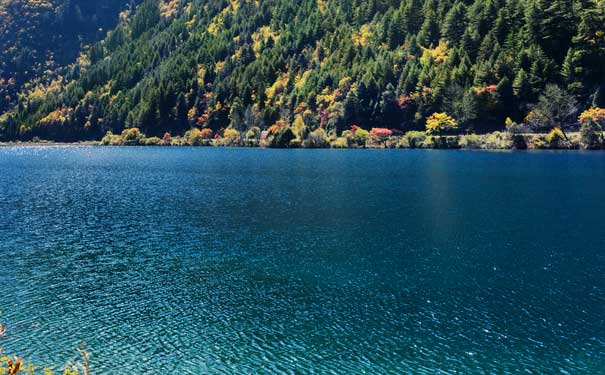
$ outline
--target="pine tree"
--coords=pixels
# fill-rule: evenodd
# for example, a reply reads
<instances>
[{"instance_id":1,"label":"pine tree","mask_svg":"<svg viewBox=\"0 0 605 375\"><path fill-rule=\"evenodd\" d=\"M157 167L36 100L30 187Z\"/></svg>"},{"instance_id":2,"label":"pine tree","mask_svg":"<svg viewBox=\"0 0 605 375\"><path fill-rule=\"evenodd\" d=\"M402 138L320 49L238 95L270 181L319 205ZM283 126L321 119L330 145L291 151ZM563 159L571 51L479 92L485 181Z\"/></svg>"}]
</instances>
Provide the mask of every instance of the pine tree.
<instances>
[{"instance_id":1,"label":"pine tree","mask_svg":"<svg viewBox=\"0 0 605 375\"><path fill-rule=\"evenodd\" d=\"M425 48L429 48L438 44L439 38L439 26L436 18L436 14L433 10L429 10L425 15L424 21L418 34L418 43Z\"/></svg>"},{"instance_id":2,"label":"pine tree","mask_svg":"<svg viewBox=\"0 0 605 375\"><path fill-rule=\"evenodd\" d=\"M575 30L574 9L572 0L551 0L549 4L544 11L544 17L541 23L540 36L546 52L550 55L555 57L555 61L562 62L572 42L572 38L575 34Z\"/></svg>"},{"instance_id":3,"label":"pine tree","mask_svg":"<svg viewBox=\"0 0 605 375\"><path fill-rule=\"evenodd\" d=\"M457 43L461 40L466 28L466 15L467 11L466 6L462 3L456 3L447 14L442 29L441 35L447 40L452 43Z\"/></svg>"},{"instance_id":4,"label":"pine tree","mask_svg":"<svg viewBox=\"0 0 605 375\"><path fill-rule=\"evenodd\" d=\"M188 108L185 97L184 93L179 93L175 109L176 115L176 130L180 133L184 132L185 130L189 128L188 123Z\"/></svg>"},{"instance_id":5,"label":"pine tree","mask_svg":"<svg viewBox=\"0 0 605 375\"><path fill-rule=\"evenodd\" d=\"M420 30L421 26L423 23L423 19L422 2L419 0L406 0L404 8L404 19L407 24L407 32L411 34L417 34Z\"/></svg>"},{"instance_id":6,"label":"pine tree","mask_svg":"<svg viewBox=\"0 0 605 375\"><path fill-rule=\"evenodd\" d=\"M514 94L518 99L520 101L526 103L530 101L533 95L527 72L521 68L517 74L514 80L512 85Z\"/></svg>"},{"instance_id":7,"label":"pine tree","mask_svg":"<svg viewBox=\"0 0 605 375\"><path fill-rule=\"evenodd\" d=\"M241 101L237 96L233 102L230 109L229 114L229 127L237 130L241 133L245 131L246 129L245 115L245 111Z\"/></svg>"}]
</instances>

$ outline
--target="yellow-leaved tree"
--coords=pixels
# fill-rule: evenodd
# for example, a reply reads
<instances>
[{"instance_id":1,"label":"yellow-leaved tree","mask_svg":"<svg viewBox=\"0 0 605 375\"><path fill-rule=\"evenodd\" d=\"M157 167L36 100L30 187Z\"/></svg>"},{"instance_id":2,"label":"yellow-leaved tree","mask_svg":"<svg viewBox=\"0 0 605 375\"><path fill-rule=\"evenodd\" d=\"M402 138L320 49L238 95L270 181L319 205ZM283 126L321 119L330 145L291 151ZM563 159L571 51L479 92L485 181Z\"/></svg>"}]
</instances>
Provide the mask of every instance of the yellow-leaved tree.
<instances>
[{"instance_id":1,"label":"yellow-leaved tree","mask_svg":"<svg viewBox=\"0 0 605 375\"><path fill-rule=\"evenodd\" d=\"M605 125L605 108L590 108L581 113L578 119L581 125L587 122L593 122L601 126Z\"/></svg>"},{"instance_id":2,"label":"yellow-leaved tree","mask_svg":"<svg viewBox=\"0 0 605 375\"><path fill-rule=\"evenodd\" d=\"M440 136L442 136L444 132L450 131L458 128L458 124L456 120L452 117L444 113L434 113L426 119L426 135L433 135L437 134Z\"/></svg>"},{"instance_id":3,"label":"yellow-leaved tree","mask_svg":"<svg viewBox=\"0 0 605 375\"><path fill-rule=\"evenodd\" d=\"M582 146L588 149L599 149L603 147L603 128L605 125L605 108L591 108L581 113L578 120L581 125L580 131Z\"/></svg>"}]
</instances>

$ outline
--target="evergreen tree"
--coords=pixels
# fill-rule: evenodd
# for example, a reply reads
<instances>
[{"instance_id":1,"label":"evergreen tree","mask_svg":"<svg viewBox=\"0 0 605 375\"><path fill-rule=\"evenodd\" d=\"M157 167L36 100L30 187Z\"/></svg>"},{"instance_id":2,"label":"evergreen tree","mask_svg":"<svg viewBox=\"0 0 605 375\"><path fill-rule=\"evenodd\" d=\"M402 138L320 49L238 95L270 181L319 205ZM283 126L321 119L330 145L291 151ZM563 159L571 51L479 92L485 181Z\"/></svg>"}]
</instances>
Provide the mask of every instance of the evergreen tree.
<instances>
[{"instance_id":1,"label":"evergreen tree","mask_svg":"<svg viewBox=\"0 0 605 375\"><path fill-rule=\"evenodd\" d=\"M32 42L15 41L11 31L18 30L14 18L0 24L0 45L10 58L0 56L0 113L0 135L4 139L30 139L35 136L57 139L99 139L105 131L121 132L126 127L140 127L147 135L182 134L193 126L221 134L230 127L244 134L248 128L270 129L278 121L285 126L301 119L310 132L319 127L338 132L355 124L368 129L378 126L411 129L423 128L426 117L447 110L466 130L491 131L509 116L522 120L553 83L569 91L581 109L600 104L605 96L605 4L603 0L421 0L329 2L313 0L289 1L233 2L221 0L191 1L171 12L168 2L145 0L129 14L124 13L116 27L101 42L88 44L72 56L71 65L56 66L39 60L40 48ZM25 30L37 30L44 15L22 12L32 23ZM31 66L50 67L38 76L29 73ZM82 0L71 0L81 5L81 16L90 19Z\"/></svg>"},{"instance_id":2,"label":"evergreen tree","mask_svg":"<svg viewBox=\"0 0 605 375\"><path fill-rule=\"evenodd\" d=\"M467 11L466 7L464 3L456 3L450 10L447 14L443 24L441 35L452 44L458 43L462 38L466 29L466 15Z\"/></svg>"},{"instance_id":3,"label":"evergreen tree","mask_svg":"<svg viewBox=\"0 0 605 375\"><path fill-rule=\"evenodd\" d=\"M551 0L548 5L544 10L544 15L541 24L540 36L547 53L554 57L556 61L562 61L571 44L572 38L575 34L575 30L574 9L572 0Z\"/></svg>"}]
</instances>

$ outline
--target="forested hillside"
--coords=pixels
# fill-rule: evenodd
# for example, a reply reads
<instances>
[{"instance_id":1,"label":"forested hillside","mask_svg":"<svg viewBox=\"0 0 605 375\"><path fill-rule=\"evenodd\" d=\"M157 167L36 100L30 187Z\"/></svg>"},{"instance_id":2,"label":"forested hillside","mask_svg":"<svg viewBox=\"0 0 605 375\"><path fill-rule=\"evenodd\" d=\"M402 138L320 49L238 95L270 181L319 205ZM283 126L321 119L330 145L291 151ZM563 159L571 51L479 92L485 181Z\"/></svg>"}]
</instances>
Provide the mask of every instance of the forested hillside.
<instances>
[{"instance_id":1,"label":"forested hillside","mask_svg":"<svg viewBox=\"0 0 605 375\"><path fill-rule=\"evenodd\" d=\"M605 0L191 0L145 0L132 15L125 15L107 38L85 50L79 60L59 77L23 94L16 112L6 113L0 122L4 139L39 137L60 140L100 139L107 131L119 132L134 126L149 135L182 134L192 127L211 129L215 132L229 127L242 132L253 127L266 128L275 124L296 126L311 130L321 126L328 133L338 133L354 124L364 128L379 127L402 130L424 129L426 118L435 112L446 112L455 118L461 131L480 133L504 128L507 116L520 123L547 89L581 109L604 104L605 91ZM572 123L578 117L571 113L555 120Z\"/></svg>"},{"instance_id":2,"label":"forested hillside","mask_svg":"<svg viewBox=\"0 0 605 375\"><path fill-rule=\"evenodd\" d=\"M103 38L110 29L116 26L120 11L126 9L128 5L134 6L135 2L127 0L102 0L98 1L78 0L0 0L0 113L15 104L18 92L24 89L30 80L37 80L31 84L48 81L54 72L62 66L73 62L80 53L81 45L95 42Z\"/></svg>"}]
</instances>

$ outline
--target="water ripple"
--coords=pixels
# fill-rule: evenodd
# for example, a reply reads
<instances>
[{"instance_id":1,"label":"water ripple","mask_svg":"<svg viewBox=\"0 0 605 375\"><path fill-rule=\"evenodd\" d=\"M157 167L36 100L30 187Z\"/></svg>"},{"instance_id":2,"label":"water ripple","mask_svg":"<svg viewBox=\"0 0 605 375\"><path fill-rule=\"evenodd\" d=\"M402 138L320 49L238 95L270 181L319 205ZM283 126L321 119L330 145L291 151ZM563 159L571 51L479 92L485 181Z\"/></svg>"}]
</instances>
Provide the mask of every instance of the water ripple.
<instances>
[{"instance_id":1,"label":"water ripple","mask_svg":"<svg viewBox=\"0 0 605 375\"><path fill-rule=\"evenodd\" d=\"M95 374L557 374L603 374L605 366L605 258L599 213L604 211L605 159L601 153L521 153L359 152L255 150L80 148L0 148L0 284L3 288L0 306L9 331L0 345L39 364L58 367L74 356L80 339L89 345Z\"/></svg>"}]
</instances>

